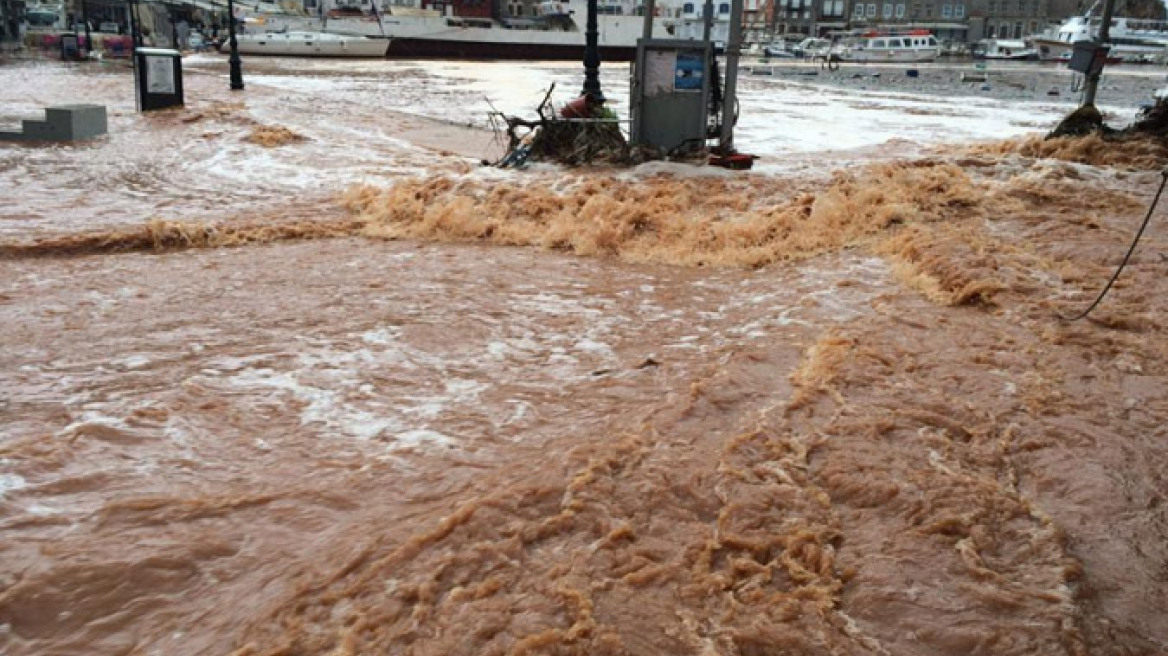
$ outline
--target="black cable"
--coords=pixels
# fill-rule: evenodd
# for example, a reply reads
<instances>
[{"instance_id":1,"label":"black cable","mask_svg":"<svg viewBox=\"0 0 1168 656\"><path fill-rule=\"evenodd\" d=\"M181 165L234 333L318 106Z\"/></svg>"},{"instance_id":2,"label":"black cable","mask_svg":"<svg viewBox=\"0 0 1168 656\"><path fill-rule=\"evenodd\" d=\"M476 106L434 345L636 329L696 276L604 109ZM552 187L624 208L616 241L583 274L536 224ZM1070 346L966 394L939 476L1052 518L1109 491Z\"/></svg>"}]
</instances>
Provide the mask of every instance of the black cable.
<instances>
[{"instance_id":1,"label":"black cable","mask_svg":"<svg viewBox=\"0 0 1168 656\"><path fill-rule=\"evenodd\" d=\"M1146 215L1132 243L1120 264L1106 285L1092 304L1080 314L1072 317L1064 317L1060 315L1060 319L1067 322L1077 321L1084 318L1100 304L1129 261L1147 226L1168 180L1168 166L1161 171L1162 180Z\"/></svg>"}]
</instances>

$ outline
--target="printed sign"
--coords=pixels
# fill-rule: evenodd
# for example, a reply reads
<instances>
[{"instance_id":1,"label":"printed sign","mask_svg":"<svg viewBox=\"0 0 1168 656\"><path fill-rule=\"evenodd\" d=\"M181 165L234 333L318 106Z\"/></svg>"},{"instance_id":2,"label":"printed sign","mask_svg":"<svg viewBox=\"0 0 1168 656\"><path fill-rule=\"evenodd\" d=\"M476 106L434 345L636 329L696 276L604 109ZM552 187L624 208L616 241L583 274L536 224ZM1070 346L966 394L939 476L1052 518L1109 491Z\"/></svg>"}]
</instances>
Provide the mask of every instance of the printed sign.
<instances>
[{"instance_id":1,"label":"printed sign","mask_svg":"<svg viewBox=\"0 0 1168 656\"><path fill-rule=\"evenodd\" d=\"M703 85L704 65L701 51L682 51L677 53L674 77L674 91L701 91Z\"/></svg>"},{"instance_id":2,"label":"printed sign","mask_svg":"<svg viewBox=\"0 0 1168 656\"><path fill-rule=\"evenodd\" d=\"M675 78L676 52L671 50L647 50L645 56L645 95L652 96L671 93L675 87L674 76Z\"/></svg>"},{"instance_id":3,"label":"printed sign","mask_svg":"<svg viewBox=\"0 0 1168 656\"><path fill-rule=\"evenodd\" d=\"M146 56L146 81L147 93L156 94L176 94L174 71L174 63L172 57L158 56Z\"/></svg>"}]
</instances>

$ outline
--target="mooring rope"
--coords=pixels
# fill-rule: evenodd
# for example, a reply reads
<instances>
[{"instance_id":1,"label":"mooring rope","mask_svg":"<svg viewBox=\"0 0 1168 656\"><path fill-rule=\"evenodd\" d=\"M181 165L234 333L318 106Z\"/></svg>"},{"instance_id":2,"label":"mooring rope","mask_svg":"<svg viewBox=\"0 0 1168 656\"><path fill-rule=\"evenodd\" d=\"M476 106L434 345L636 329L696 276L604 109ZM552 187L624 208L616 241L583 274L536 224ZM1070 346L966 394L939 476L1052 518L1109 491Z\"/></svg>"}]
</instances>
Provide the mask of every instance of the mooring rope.
<instances>
[{"instance_id":1,"label":"mooring rope","mask_svg":"<svg viewBox=\"0 0 1168 656\"><path fill-rule=\"evenodd\" d=\"M1060 315L1060 319L1067 322L1077 321L1084 318L1100 304L1129 261L1144 232L1157 205L1168 179L1168 166L1161 171L1161 183L1149 207L1146 215L1122 261L1106 285L1092 304L1081 313L1072 317L1065 317Z\"/></svg>"}]
</instances>

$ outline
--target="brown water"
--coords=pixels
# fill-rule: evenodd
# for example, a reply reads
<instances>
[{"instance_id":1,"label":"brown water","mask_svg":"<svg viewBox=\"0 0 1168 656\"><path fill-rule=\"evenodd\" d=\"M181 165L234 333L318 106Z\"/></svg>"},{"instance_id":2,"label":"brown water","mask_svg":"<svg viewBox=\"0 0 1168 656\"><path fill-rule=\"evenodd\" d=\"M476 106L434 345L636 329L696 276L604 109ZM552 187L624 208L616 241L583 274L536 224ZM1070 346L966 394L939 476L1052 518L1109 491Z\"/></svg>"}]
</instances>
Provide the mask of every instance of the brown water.
<instances>
[{"instance_id":1,"label":"brown water","mask_svg":"<svg viewBox=\"0 0 1168 656\"><path fill-rule=\"evenodd\" d=\"M1143 144L1022 143L941 150L931 158L800 175L696 176L671 168L637 173L538 171L496 179L461 174L463 161L444 159L425 179L345 184L307 200L253 189L258 210L222 217L184 214L143 227L124 218L96 225L4 216L20 229L0 249L0 652L7 654L1158 654L1168 651L1166 480L1165 234L1159 220L1095 320L1069 324L1056 317L1087 304L1123 252L1157 184L1163 156ZM122 186L87 188L119 208L151 213ZM289 157L311 159L317 142L292 140ZM186 203L191 185L151 192ZM35 189L51 189L61 178L44 172ZM231 138L244 140L256 128L242 122ZM5 157L41 157L33 148Z\"/></svg>"}]
</instances>

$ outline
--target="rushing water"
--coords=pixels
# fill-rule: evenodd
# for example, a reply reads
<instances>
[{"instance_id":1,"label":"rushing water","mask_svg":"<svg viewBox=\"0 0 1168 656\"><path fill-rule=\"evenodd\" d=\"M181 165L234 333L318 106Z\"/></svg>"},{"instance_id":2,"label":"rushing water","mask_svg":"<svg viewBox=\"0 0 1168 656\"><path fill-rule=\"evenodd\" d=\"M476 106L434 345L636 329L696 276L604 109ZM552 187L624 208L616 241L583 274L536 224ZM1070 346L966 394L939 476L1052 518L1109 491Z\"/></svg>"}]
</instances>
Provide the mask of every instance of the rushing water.
<instances>
[{"instance_id":1,"label":"rushing water","mask_svg":"<svg viewBox=\"0 0 1168 656\"><path fill-rule=\"evenodd\" d=\"M819 89L782 80L746 79L740 143L764 155L762 171L740 175L657 162L628 171L478 168L490 146L477 96L516 113L538 102L550 80L573 85L572 67L540 63L519 76L500 64L249 61L247 92L230 95L216 59L190 61L187 109L145 116L134 113L125 69L0 66L6 118L83 95L111 107L111 136L86 146L0 146L0 292L0 646L4 654L1154 654L1167 652L1166 375L1164 232L1155 227L1094 322L1064 323L1057 317L1088 302L1127 245L1168 159L1154 143L1030 142L968 146L953 142L1009 135L1058 114L1058 106ZM864 118L865 130L846 130L822 117ZM606 69L606 85L618 90L624 71Z\"/></svg>"}]
</instances>

